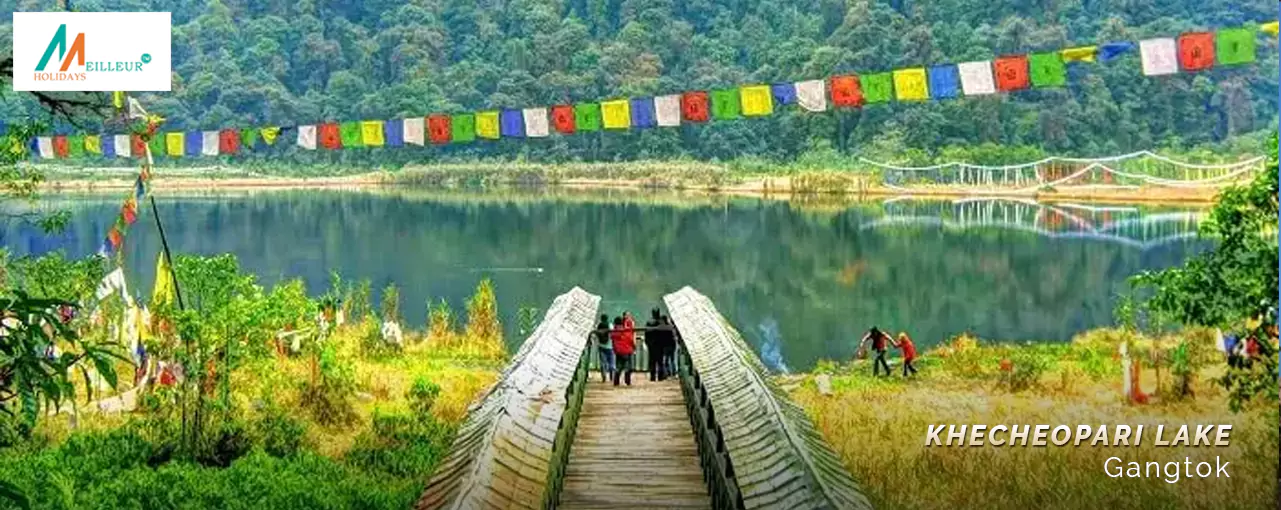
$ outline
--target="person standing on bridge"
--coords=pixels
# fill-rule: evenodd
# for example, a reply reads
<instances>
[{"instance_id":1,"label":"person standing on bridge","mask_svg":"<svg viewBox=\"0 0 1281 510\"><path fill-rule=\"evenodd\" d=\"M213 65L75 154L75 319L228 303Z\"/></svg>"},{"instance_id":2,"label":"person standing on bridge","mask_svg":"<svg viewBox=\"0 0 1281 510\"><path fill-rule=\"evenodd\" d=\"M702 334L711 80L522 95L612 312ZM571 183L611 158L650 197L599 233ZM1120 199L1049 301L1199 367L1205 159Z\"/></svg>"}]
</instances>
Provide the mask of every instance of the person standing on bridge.
<instances>
[{"instance_id":1,"label":"person standing on bridge","mask_svg":"<svg viewBox=\"0 0 1281 510\"><path fill-rule=\"evenodd\" d=\"M600 360L599 364L602 383L611 380L616 369L615 364L615 357L610 336L610 323L607 315L601 314L600 320L592 334L597 346Z\"/></svg>"},{"instance_id":2,"label":"person standing on bridge","mask_svg":"<svg viewBox=\"0 0 1281 510\"><path fill-rule=\"evenodd\" d=\"M617 366L613 374L613 386L618 386L620 382L620 375L629 387L631 384L632 362L635 347L634 336L634 329L626 326L624 317L616 317L613 322L614 327L610 334L613 350L617 359Z\"/></svg>"},{"instance_id":3,"label":"person standing on bridge","mask_svg":"<svg viewBox=\"0 0 1281 510\"><path fill-rule=\"evenodd\" d=\"M865 349L866 345L870 342L873 349L877 353L874 362L873 376L877 376L880 368L883 366L887 376L892 375L892 372L885 358L888 347L892 340L888 335L880 330L874 325L864 336L860 341L859 346L860 353Z\"/></svg>"},{"instance_id":4,"label":"person standing on bridge","mask_svg":"<svg viewBox=\"0 0 1281 510\"><path fill-rule=\"evenodd\" d=\"M664 368L664 375L671 376L676 374L676 364L675 353L677 342L677 333L674 325L667 315L662 315L661 322L665 332L663 346L662 361Z\"/></svg>"},{"instance_id":5,"label":"person standing on bridge","mask_svg":"<svg viewBox=\"0 0 1281 510\"><path fill-rule=\"evenodd\" d=\"M663 360L665 331L662 331L659 308L653 308L651 312L651 318L646 324L646 329L644 337L644 341L648 351L648 362L647 367L650 381L658 381L664 379Z\"/></svg>"}]
</instances>

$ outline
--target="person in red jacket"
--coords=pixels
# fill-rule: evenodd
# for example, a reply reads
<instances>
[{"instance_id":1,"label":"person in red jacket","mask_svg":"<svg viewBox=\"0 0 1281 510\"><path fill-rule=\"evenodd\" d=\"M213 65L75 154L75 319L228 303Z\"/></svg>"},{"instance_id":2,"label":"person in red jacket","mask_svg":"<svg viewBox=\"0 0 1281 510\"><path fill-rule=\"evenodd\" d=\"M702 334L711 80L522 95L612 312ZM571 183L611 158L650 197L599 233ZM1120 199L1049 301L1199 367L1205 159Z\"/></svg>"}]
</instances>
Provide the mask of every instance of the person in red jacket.
<instances>
[{"instance_id":1,"label":"person in red jacket","mask_svg":"<svg viewBox=\"0 0 1281 510\"><path fill-rule=\"evenodd\" d=\"M906 332L900 332L897 339L894 343L895 346L901 349L903 358L903 376L907 378L909 369L914 376L918 370L912 365L917 355L916 349L913 342Z\"/></svg>"},{"instance_id":2,"label":"person in red jacket","mask_svg":"<svg viewBox=\"0 0 1281 510\"><path fill-rule=\"evenodd\" d=\"M632 361L635 350L634 329L627 326L623 317L615 317L612 330L610 336L617 363L616 369L613 373L613 386L618 386L620 382L620 377L630 386L633 367Z\"/></svg>"}]
</instances>

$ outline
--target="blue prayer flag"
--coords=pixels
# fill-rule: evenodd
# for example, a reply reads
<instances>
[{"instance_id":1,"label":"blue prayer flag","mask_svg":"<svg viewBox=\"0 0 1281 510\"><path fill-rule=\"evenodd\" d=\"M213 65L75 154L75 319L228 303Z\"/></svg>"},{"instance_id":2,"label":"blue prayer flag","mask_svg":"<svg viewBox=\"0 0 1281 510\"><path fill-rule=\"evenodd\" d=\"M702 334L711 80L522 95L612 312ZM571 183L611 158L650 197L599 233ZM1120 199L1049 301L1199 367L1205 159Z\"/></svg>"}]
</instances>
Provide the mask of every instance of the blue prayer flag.
<instances>
[{"instance_id":1,"label":"blue prayer flag","mask_svg":"<svg viewBox=\"0 0 1281 510\"><path fill-rule=\"evenodd\" d=\"M791 83L776 83L771 85L771 92L776 105L786 105L795 103L797 98L796 87Z\"/></svg>"},{"instance_id":2,"label":"blue prayer flag","mask_svg":"<svg viewBox=\"0 0 1281 510\"><path fill-rule=\"evenodd\" d=\"M38 137L34 137L30 139L29 146L29 151L34 158L39 158L40 154L39 153Z\"/></svg>"},{"instance_id":3,"label":"blue prayer flag","mask_svg":"<svg viewBox=\"0 0 1281 510\"><path fill-rule=\"evenodd\" d=\"M114 137L113 135L105 134L101 134L101 155L105 158L115 158L116 156Z\"/></svg>"},{"instance_id":4,"label":"blue prayer flag","mask_svg":"<svg viewBox=\"0 0 1281 510\"><path fill-rule=\"evenodd\" d=\"M1099 46L1097 56L1098 60L1105 63L1117 59L1125 53L1133 49L1135 45L1131 42L1127 41L1120 41L1116 42L1110 42Z\"/></svg>"},{"instance_id":5,"label":"blue prayer flag","mask_svg":"<svg viewBox=\"0 0 1281 510\"><path fill-rule=\"evenodd\" d=\"M394 119L384 121L384 134L386 145L392 147L400 147L404 145L403 134L403 119Z\"/></svg>"},{"instance_id":6,"label":"blue prayer flag","mask_svg":"<svg viewBox=\"0 0 1281 510\"><path fill-rule=\"evenodd\" d=\"M933 66L928 69L928 86L929 92L932 98L937 99L954 98L958 95L959 83L959 73L956 65L947 64Z\"/></svg>"},{"instance_id":7,"label":"blue prayer flag","mask_svg":"<svg viewBox=\"0 0 1281 510\"><path fill-rule=\"evenodd\" d=\"M657 124L655 105L652 97L644 97L642 98L632 98L630 101L630 110L631 126L639 128L654 128Z\"/></svg>"},{"instance_id":8,"label":"blue prayer flag","mask_svg":"<svg viewBox=\"0 0 1281 510\"><path fill-rule=\"evenodd\" d=\"M500 135L504 137L525 137L523 111L516 109L503 109L500 114Z\"/></svg>"},{"instance_id":9,"label":"blue prayer flag","mask_svg":"<svg viewBox=\"0 0 1281 510\"><path fill-rule=\"evenodd\" d=\"M203 143L203 134L199 131L191 131L185 133L184 140L184 153L188 156L200 156L202 151ZM111 145L113 144L108 144L104 143L104 145Z\"/></svg>"}]
</instances>

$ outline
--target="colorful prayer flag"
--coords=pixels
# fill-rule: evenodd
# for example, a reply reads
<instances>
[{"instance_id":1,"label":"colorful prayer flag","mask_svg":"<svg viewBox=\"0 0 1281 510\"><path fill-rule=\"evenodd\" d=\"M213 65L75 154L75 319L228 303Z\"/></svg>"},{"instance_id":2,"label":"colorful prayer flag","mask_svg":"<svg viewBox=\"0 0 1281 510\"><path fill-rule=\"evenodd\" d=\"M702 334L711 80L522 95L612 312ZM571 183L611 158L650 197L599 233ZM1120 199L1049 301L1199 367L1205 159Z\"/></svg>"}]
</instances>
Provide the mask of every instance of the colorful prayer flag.
<instances>
[{"instance_id":1,"label":"colorful prayer flag","mask_svg":"<svg viewBox=\"0 0 1281 510\"><path fill-rule=\"evenodd\" d=\"M863 95L865 104L888 102L893 96L893 75L889 72L867 74L859 76L859 82Z\"/></svg>"},{"instance_id":2,"label":"colorful prayer flag","mask_svg":"<svg viewBox=\"0 0 1281 510\"><path fill-rule=\"evenodd\" d=\"M57 157L62 158L67 158L69 154L69 144L67 136L63 135L55 135L53 138L53 150Z\"/></svg>"},{"instance_id":3,"label":"colorful prayer flag","mask_svg":"<svg viewBox=\"0 0 1281 510\"><path fill-rule=\"evenodd\" d=\"M297 146L307 150L314 150L317 146L317 129L315 125L303 125L298 127L298 132L296 142Z\"/></svg>"},{"instance_id":4,"label":"colorful prayer flag","mask_svg":"<svg viewBox=\"0 0 1281 510\"><path fill-rule=\"evenodd\" d=\"M522 110L512 109L502 109L500 119L500 129L502 137L525 137L524 120Z\"/></svg>"},{"instance_id":5,"label":"colorful prayer flag","mask_svg":"<svg viewBox=\"0 0 1281 510\"><path fill-rule=\"evenodd\" d=\"M451 130L451 140L455 143L465 143L474 141L477 137L478 133L478 115L467 113L452 115L450 120Z\"/></svg>"},{"instance_id":6,"label":"colorful prayer flag","mask_svg":"<svg viewBox=\"0 0 1281 510\"><path fill-rule=\"evenodd\" d=\"M631 126L635 128L652 128L656 126L655 106L651 97L642 97L629 99L629 109Z\"/></svg>"},{"instance_id":7,"label":"colorful prayer flag","mask_svg":"<svg viewBox=\"0 0 1281 510\"><path fill-rule=\"evenodd\" d=\"M334 122L321 124L318 128L319 142L322 147L332 150L337 150L343 148L341 128L339 124Z\"/></svg>"},{"instance_id":8,"label":"colorful prayer flag","mask_svg":"<svg viewBox=\"0 0 1281 510\"><path fill-rule=\"evenodd\" d=\"M1197 71L1212 68L1215 62L1215 35L1208 32L1182 33L1177 40L1180 65L1184 71Z\"/></svg>"},{"instance_id":9,"label":"colorful prayer flag","mask_svg":"<svg viewBox=\"0 0 1281 510\"><path fill-rule=\"evenodd\" d=\"M37 145L39 156L45 159L51 159L55 157L55 152L52 137L37 137Z\"/></svg>"},{"instance_id":10,"label":"colorful prayer flag","mask_svg":"<svg viewBox=\"0 0 1281 510\"><path fill-rule=\"evenodd\" d=\"M134 197L131 196L127 198L122 206L120 213L126 225L132 225L137 219L136 201Z\"/></svg>"},{"instance_id":11,"label":"colorful prayer flag","mask_svg":"<svg viewBox=\"0 0 1281 510\"><path fill-rule=\"evenodd\" d=\"M1178 69L1175 40L1171 38L1160 38L1140 41L1140 49L1143 73L1149 76L1175 74Z\"/></svg>"},{"instance_id":12,"label":"colorful prayer flag","mask_svg":"<svg viewBox=\"0 0 1281 510\"><path fill-rule=\"evenodd\" d=\"M277 126L262 127L261 136L264 143L269 146L274 145L281 132L281 128Z\"/></svg>"},{"instance_id":13,"label":"colorful prayer flag","mask_svg":"<svg viewBox=\"0 0 1281 510\"><path fill-rule=\"evenodd\" d=\"M1278 34L1281 29L1281 25L1279 25L1278 21L1273 21L1260 25L1259 30L1264 33L1270 35L1274 37L1278 37Z\"/></svg>"},{"instance_id":14,"label":"colorful prayer flag","mask_svg":"<svg viewBox=\"0 0 1281 510\"><path fill-rule=\"evenodd\" d=\"M386 144L388 147L401 147L404 145L403 134L403 121L399 119L390 119L383 122L383 128Z\"/></svg>"},{"instance_id":15,"label":"colorful prayer flag","mask_svg":"<svg viewBox=\"0 0 1281 510\"><path fill-rule=\"evenodd\" d=\"M1235 65L1248 63L1256 61L1256 47L1255 34L1251 30L1243 28L1231 28L1218 31L1216 39L1216 47L1217 61L1219 65Z\"/></svg>"},{"instance_id":16,"label":"colorful prayer flag","mask_svg":"<svg viewBox=\"0 0 1281 510\"><path fill-rule=\"evenodd\" d=\"M438 145L450 143L452 137L453 129L450 116L442 114L434 114L427 118L428 133L431 143Z\"/></svg>"},{"instance_id":17,"label":"colorful prayer flag","mask_svg":"<svg viewBox=\"0 0 1281 510\"><path fill-rule=\"evenodd\" d=\"M606 101L601 103L601 112L603 120L603 127L606 129L627 129L630 125L631 118L630 109L630 102L626 99L620 99L618 100Z\"/></svg>"},{"instance_id":18,"label":"colorful prayer flag","mask_svg":"<svg viewBox=\"0 0 1281 510\"><path fill-rule=\"evenodd\" d=\"M931 98L938 99L953 98L957 96L960 85L960 80L957 66L949 64L945 65L936 65L929 68L928 73L929 80L928 87Z\"/></svg>"},{"instance_id":19,"label":"colorful prayer flag","mask_svg":"<svg viewBox=\"0 0 1281 510\"><path fill-rule=\"evenodd\" d=\"M855 75L838 75L830 78L830 87L832 102L835 107L859 107L863 105L865 100L859 76Z\"/></svg>"},{"instance_id":20,"label":"colorful prayer flag","mask_svg":"<svg viewBox=\"0 0 1281 510\"><path fill-rule=\"evenodd\" d=\"M201 153L206 156L217 156L219 153L219 135L217 131L205 131L201 133L201 141L202 148Z\"/></svg>"},{"instance_id":21,"label":"colorful prayer flag","mask_svg":"<svg viewBox=\"0 0 1281 510\"><path fill-rule=\"evenodd\" d=\"M793 83L773 83L770 87L774 102L778 105L787 105L795 103L797 99L797 92Z\"/></svg>"},{"instance_id":22,"label":"colorful prayer flag","mask_svg":"<svg viewBox=\"0 0 1281 510\"><path fill-rule=\"evenodd\" d=\"M1028 56L1028 62L1030 70L1030 80L1032 85L1037 88L1062 87L1066 85L1067 79L1067 73L1066 66L1059 52L1046 52L1042 53L1034 53Z\"/></svg>"},{"instance_id":23,"label":"colorful prayer flag","mask_svg":"<svg viewBox=\"0 0 1281 510\"><path fill-rule=\"evenodd\" d=\"M681 97L682 115L684 120L692 122L707 122L709 119L710 109L708 92L703 91L692 91L683 93Z\"/></svg>"},{"instance_id":24,"label":"colorful prayer flag","mask_svg":"<svg viewBox=\"0 0 1281 510\"><path fill-rule=\"evenodd\" d=\"M1097 55L1100 62L1107 63L1112 61L1120 57L1134 48L1134 43L1127 41L1108 42L1099 47Z\"/></svg>"},{"instance_id":25,"label":"colorful prayer flag","mask_svg":"<svg viewBox=\"0 0 1281 510\"><path fill-rule=\"evenodd\" d=\"M250 127L240 130L241 142L241 147L246 151L251 151L255 149L258 144L259 137L259 129Z\"/></svg>"},{"instance_id":26,"label":"colorful prayer flag","mask_svg":"<svg viewBox=\"0 0 1281 510\"><path fill-rule=\"evenodd\" d=\"M380 147L385 145L385 139L383 131L383 122L375 120L373 121L360 121L361 145L368 147Z\"/></svg>"},{"instance_id":27,"label":"colorful prayer flag","mask_svg":"<svg viewBox=\"0 0 1281 510\"><path fill-rule=\"evenodd\" d=\"M130 135L131 148L130 153L133 156L141 159L146 157L148 145L139 134Z\"/></svg>"},{"instance_id":28,"label":"colorful prayer flag","mask_svg":"<svg viewBox=\"0 0 1281 510\"><path fill-rule=\"evenodd\" d=\"M571 105L564 104L553 106L551 110L552 122L554 128L558 133L567 134L573 134L576 130L574 107Z\"/></svg>"},{"instance_id":29,"label":"colorful prayer flag","mask_svg":"<svg viewBox=\"0 0 1281 510\"><path fill-rule=\"evenodd\" d=\"M425 122L423 117L411 117L403 120L402 125L403 137L406 144L422 146L426 142L425 131Z\"/></svg>"},{"instance_id":30,"label":"colorful prayer flag","mask_svg":"<svg viewBox=\"0 0 1281 510\"><path fill-rule=\"evenodd\" d=\"M173 277L173 273L163 251L159 253L155 274L155 282L151 299L150 304L153 309L171 305L175 302L176 290Z\"/></svg>"},{"instance_id":31,"label":"colorful prayer flag","mask_svg":"<svg viewBox=\"0 0 1281 510\"><path fill-rule=\"evenodd\" d=\"M1029 75L1028 60L1025 55L1015 55L997 58L993 63L997 89L1004 92L1016 91L1028 88L1029 84Z\"/></svg>"},{"instance_id":32,"label":"colorful prayer flag","mask_svg":"<svg viewBox=\"0 0 1281 510\"><path fill-rule=\"evenodd\" d=\"M929 94L927 82L927 74L925 68L911 68L896 70L892 73L897 101L923 101L929 99Z\"/></svg>"},{"instance_id":33,"label":"colorful prayer flag","mask_svg":"<svg viewBox=\"0 0 1281 510\"><path fill-rule=\"evenodd\" d=\"M501 135L499 124L499 111L484 111L475 114L475 127L476 135L481 138L490 139L498 139Z\"/></svg>"},{"instance_id":34,"label":"colorful prayer flag","mask_svg":"<svg viewBox=\"0 0 1281 510\"><path fill-rule=\"evenodd\" d=\"M203 134L199 131L192 131L184 134L184 155L193 157L200 156L203 144Z\"/></svg>"},{"instance_id":35,"label":"colorful prayer flag","mask_svg":"<svg viewBox=\"0 0 1281 510\"><path fill-rule=\"evenodd\" d=\"M356 121L348 121L339 124L339 135L341 139L342 148L346 149L363 147L362 136L362 131L360 123Z\"/></svg>"},{"instance_id":36,"label":"colorful prayer flag","mask_svg":"<svg viewBox=\"0 0 1281 510\"><path fill-rule=\"evenodd\" d=\"M718 121L726 121L740 118L741 114L741 105L739 91L736 89L719 89L711 91L711 99L712 117Z\"/></svg>"},{"instance_id":37,"label":"colorful prayer flag","mask_svg":"<svg viewBox=\"0 0 1281 510\"><path fill-rule=\"evenodd\" d=\"M657 125L661 127L675 127L680 125L681 121L681 96L677 94L665 95L654 98L654 104L656 120Z\"/></svg>"},{"instance_id":38,"label":"colorful prayer flag","mask_svg":"<svg viewBox=\"0 0 1281 510\"><path fill-rule=\"evenodd\" d=\"M973 96L994 94L996 90L991 61L975 61L958 64L958 73L961 79L962 91L967 96Z\"/></svg>"},{"instance_id":39,"label":"colorful prayer flag","mask_svg":"<svg viewBox=\"0 0 1281 510\"><path fill-rule=\"evenodd\" d=\"M574 106L574 120L577 131L589 132L600 131L602 123L600 105L597 103L579 103Z\"/></svg>"},{"instance_id":40,"label":"colorful prayer flag","mask_svg":"<svg viewBox=\"0 0 1281 510\"><path fill-rule=\"evenodd\" d=\"M84 135L72 135L68 137L68 148L69 156L75 158L83 157L85 152L84 141Z\"/></svg>"},{"instance_id":41,"label":"colorful prayer flag","mask_svg":"<svg viewBox=\"0 0 1281 510\"><path fill-rule=\"evenodd\" d=\"M125 93L122 91L112 91L112 97L113 107L117 109L123 109L124 103Z\"/></svg>"},{"instance_id":42,"label":"colorful prayer flag","mask_svg":"<svg viewBox=\"0 0 1281 510\"><path fill-rule=\"evenodd\" d=\"M810 112L824 112L828 108L825 84L824 80L809 80L797 82L793 85L796 91L798 105L803 109Z\"/></svg>"},{"instance_id":43,"label":"colorful prayer flag","mask_svg":"<svg viewBox=\"0 0 1281 510\"><path fill-rule=\"evenodd\" d=\"M536 138L546 137L549 136L550 130L548 119L548 113L546 108L527 108L522 110L522 114L526 136Z\"/></svg>"},{"instance_id":44,"label":"colorful prayer flag","mask_svg":"<svg viewBox=\"0 0 1281 510\"><path fill-rule=\"evenodd\" d=\"M113 136L113 140L114 150L116 157L127 157L132 155L130 139L129 135L121 134Z\"/></svg>"},{"instance_id":45,"label":"colorful prayer flag","mask_svg":"<svg viewBox=\"0 0 1281 510\"><path fill-rule=\"evenodd\" d=\"M117 226L113 225L109 231L108 236L108 240L110 243L113 251L118 250L123 240L123 236Z\"/></svg>"},{"instance_id":46,"label":"colorful prayer flag","mask_svg":"<svg viewBox=\"0 0 1281 510\"><path fill-rule=\"evenodd\" d=\"M773 112L773 95L771 87L767 85L757 85L753 86L746 86L740 87L739 92L742 114L748 117L753 117L771 115Z\"/></svg>"},{"instance_id":47,"label":"colorful prayer flag","mask_svg":"<svg viewBox=\"0 0 1281 510\"><path fill-rule=\"evenodd\" d=\"M1097 46L1089 45L1091 46L1083 46L1068 48L1061 50L1061 58L1066 62L1094 62L1096 54L1098 50Z\"/></svg>"},{"instance_id":48,"label":"colorful prayer flag","mask_svg":"<svg viewBox=\"0 0 1281 510\"><path fill-rule=\"evenodd\" d=\"M94 135L86 135L84 138L83 144L85 152L98 155L102 154L102 150L101 137Z\"/></svg>"},{"instance_id":49,"label":"colorful prayer flag","mask_svg":"<svg viewBox=\"0 0 1281 510\"><path fill-rule=\"evenodd\" d=\"M101 148L101 155L105 158L113 158L118 157L116 152L115 137L112 135L104 135L105 137L100 140ZM126 148L127 146L127 137L126 139Z\"/></svg>"}]
</instances>

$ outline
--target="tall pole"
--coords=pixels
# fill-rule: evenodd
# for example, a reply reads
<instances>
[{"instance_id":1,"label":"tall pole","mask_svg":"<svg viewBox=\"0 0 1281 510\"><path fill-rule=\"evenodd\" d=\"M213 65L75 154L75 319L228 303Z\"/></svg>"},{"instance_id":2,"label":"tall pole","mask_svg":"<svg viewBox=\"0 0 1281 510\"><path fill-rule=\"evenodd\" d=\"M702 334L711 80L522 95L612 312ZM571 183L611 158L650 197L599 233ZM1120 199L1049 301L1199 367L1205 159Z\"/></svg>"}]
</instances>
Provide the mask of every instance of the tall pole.
<instances>
[{"instance_id":1,"label":"tall pole","mask_svg":"<svg viewBox=\"0 0 1281 510\"><path fill-rule=\"evenodd\" d=\"M180 310L186 309L185 308L170 250L153 194L149 197L154 219L161 239L163 252L174 286L175 292Z\"/></svg>"}]
</instances>

